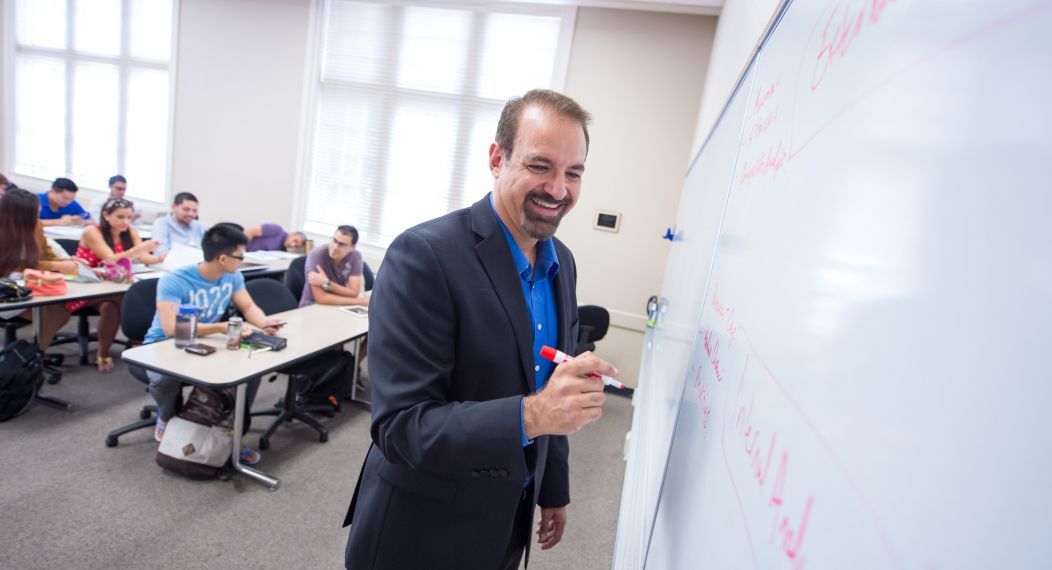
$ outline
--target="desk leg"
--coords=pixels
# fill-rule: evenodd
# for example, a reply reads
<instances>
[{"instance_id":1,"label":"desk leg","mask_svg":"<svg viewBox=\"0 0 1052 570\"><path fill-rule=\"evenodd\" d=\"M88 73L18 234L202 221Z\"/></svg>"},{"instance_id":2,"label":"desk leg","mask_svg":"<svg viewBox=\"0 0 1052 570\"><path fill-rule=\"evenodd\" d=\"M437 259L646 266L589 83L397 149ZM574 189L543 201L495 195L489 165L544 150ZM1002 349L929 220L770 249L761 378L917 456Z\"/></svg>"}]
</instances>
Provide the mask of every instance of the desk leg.
<instances>
[{"instance_id":1,"label":"desk leg","mask_svg":"<svg viewBox=\"0 0 1052 570\"><path fill-rule=\"evenodd\" d=\"M236 392L235 415L232 456L232 464L235 470L274 490L280 488L280 479L271 476L263 472L241 464L239 457L241 442L241 428L244 419L247 384L243 382L237 386Z\"/></svg>"},{"instance_id":2,"label":"desk leg","mask_svg":"<svg viewBox=\"0 0 1052 570\"><path fill-rule=\"evenodd\" d=\"M371 405L370 402L358 400L357 395L361 360L360 356L361 350L362 338L360 337L355 339L354 359L352 379L351 401Z\"/></svg>"},{"instance_id":3,"label":"desk leg","mask_svg":"<svg viewBox=\"0 0 1052 570\"><path fill-rule=\"evenodd\" d=\"M71 411L72 407L71 403L61 399L48 395L42 391L38 390L34 398L41 403L63 411ZM43 310L42 306L38 305L31 308L32 314L33 328L35 337L38 347L42 337L43 323Z\"/></svg>"}]
</instances>

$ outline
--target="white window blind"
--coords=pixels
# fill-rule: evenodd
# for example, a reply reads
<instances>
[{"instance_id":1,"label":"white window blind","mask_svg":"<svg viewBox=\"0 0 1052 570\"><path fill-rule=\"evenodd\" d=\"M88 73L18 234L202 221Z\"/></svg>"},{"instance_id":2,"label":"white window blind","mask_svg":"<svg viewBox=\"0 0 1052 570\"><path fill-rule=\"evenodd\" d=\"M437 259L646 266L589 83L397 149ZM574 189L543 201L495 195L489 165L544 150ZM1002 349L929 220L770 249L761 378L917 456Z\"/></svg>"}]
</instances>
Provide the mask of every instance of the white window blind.
<instances>
[{"instance_id":1,"label":"white window blind","mask_svg":"<svg viewBox=\"0 0 1052 570\"><path fill-rule=\"evenodd\" d=\"M531 6L461 7L449 3L421 5L337 0L326 0L323 13L320 71L307 192L305 230L325 235L341 224L356 225L364 243L385 247L399 233L417 223L471 204L493 187L486 161L501 109L508 98L538 87L560 88L572 27L573 9Z\"/></svg>"},{"instance_id":2,"label":"white window blind","mask_svg":"<svg viewBox=\"0 0 1052 570\"><path fill-rule=\"evenodd\" d=\"M128 178L130 197L159 201L165 201L168 163L169 79L174 0L16 0L12 8L15 34L13 68L5 76L13 85L13 111L7 124L13 125L11 160L14 173L49 180L63 175L86 187L104 189L109 177L120 172Z\"/></svg>"}]
</instances>

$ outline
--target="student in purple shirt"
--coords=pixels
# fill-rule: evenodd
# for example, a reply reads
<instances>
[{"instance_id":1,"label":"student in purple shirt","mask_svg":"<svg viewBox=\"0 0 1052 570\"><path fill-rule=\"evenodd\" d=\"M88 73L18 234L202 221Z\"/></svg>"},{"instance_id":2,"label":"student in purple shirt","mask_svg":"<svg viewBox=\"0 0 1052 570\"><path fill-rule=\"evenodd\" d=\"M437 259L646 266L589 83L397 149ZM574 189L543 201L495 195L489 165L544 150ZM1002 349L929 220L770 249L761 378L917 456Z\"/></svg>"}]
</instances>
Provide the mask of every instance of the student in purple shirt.
<instances>
[{"instance_id":1,"label":"student in purple shirt","mask_svg":"<svg viewBox=\"0 0 1052 570\"><path fill-rule=\"evenodd\" d=\"M342 225L337 228L330 243L316 248L308 255L305 264L305 274L306 280L300 303L300 307L316 303L326 305L368 305L369 297L359 297L362 287L363 261L361 253L357 250L358 232L353 226Z\"/></svg>"},{"instance_id":2,"label":"student in purple shirt","mask_svg":"<svg viewBox=\"0 0 1052 570\"><path fill-rule=\"evenodd\" d=\"M304 232L287 232L278 224L265 223L261 225L247 228L244 232L250 241L247 251L289 251L302 250L306 242L306 238Z\"/></svg>"}]
</instances>

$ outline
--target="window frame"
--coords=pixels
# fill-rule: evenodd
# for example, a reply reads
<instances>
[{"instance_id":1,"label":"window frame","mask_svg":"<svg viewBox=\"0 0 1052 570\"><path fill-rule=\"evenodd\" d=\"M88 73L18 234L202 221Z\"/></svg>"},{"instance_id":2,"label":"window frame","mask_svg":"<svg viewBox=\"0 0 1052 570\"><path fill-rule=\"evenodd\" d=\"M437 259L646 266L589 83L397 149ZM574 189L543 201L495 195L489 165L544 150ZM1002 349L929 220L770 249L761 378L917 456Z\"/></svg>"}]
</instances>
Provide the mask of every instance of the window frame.
<instances>
[{"instance_id":1,"label":"window frame","mask_svg":"<svg viewBox=\"0 0 1052 570\"><path fill-rule=\"evenodd\" d=\"M298 227L304 228L309 235L326 241L335 229L334 225L328 235L307 229L307 218L311 173L322 83L321 70L324 47L326 4L331 0L311 0L310 29L308 37L307 61L304 67L304 100L301 116L301 142L296 171L296 185L293 198L293 219ZM558 44L553 65L550 89L564 91L572 50L573 36L578 6L552 3L531 3L513 2L485 3L468 0L456 1L428 0L352 0L358 2L409 7L419 7L472 10L476 12L515 13L550 16L558 12L561 18ZM381 259L388 248L386 244L371 242L363 236L357 247L369 258ZM487 149L473 149L480 157Z\"/></svg>"},{"instance_id":2,"label":"window frame","mask_svg":"<svg viewBox=\"0 0 1052 570\"><path fill-rule=\"evenodd\" d=\"M125 17L131 10L131 0L120 0L121 12L121 51L118 57L77 52L72 46L71 40L74 26L72 5L74 0L66 0L66 47L61 49L30 46L19 49L17 42L16 1L4 1L2 17L3 25L2 29L3 89L0 97L4 110L0 116L0 162L3 172L9 180L27 189L47 190L55 177L72 177L72 117L70 111L73 105L72 90L73 62L99 62L117 66L119 81L118 90L121 103L118 108L117 156L118 170L123 172L124 148L126 139L127 93L132 69L165 70L168 75L167 139L160 201L144 198L136 194L134 182L129 185L129 196L138 203L162 206L171 200L171 179L173 159L177 76L179 17L181 0L172 0L170 50L167 64L128 56L128 49L130 19ZM66 63L65 85L66 89L65 146L66 154L64 172L57 172L49 179L15 172L15 69L16 57L19 53L57 57ZM77 180L78 188L108 194L109 190L104 180Z\"/></svg>"}]
</instances>

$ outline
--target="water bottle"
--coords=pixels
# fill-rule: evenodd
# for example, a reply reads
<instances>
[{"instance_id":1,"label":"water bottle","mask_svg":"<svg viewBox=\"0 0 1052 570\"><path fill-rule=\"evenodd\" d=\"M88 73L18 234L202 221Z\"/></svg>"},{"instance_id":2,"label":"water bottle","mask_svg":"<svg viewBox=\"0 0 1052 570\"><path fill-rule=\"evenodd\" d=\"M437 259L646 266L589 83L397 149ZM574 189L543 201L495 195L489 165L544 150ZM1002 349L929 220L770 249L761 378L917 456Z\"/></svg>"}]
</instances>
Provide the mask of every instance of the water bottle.
<instances>
[{"instance_id":1,"label":"water bottle","mask_svg":"<svg viewBox=\"0 0 1052 570\"><path fill-rule=\"evenodd\" d=\"M190 304L184 304L179 307L176 317L175 332L175 338L174 342L177 349L182 349L196 342L196 328L197 310L195 306Z\"/></svg>"}]
</instances>

